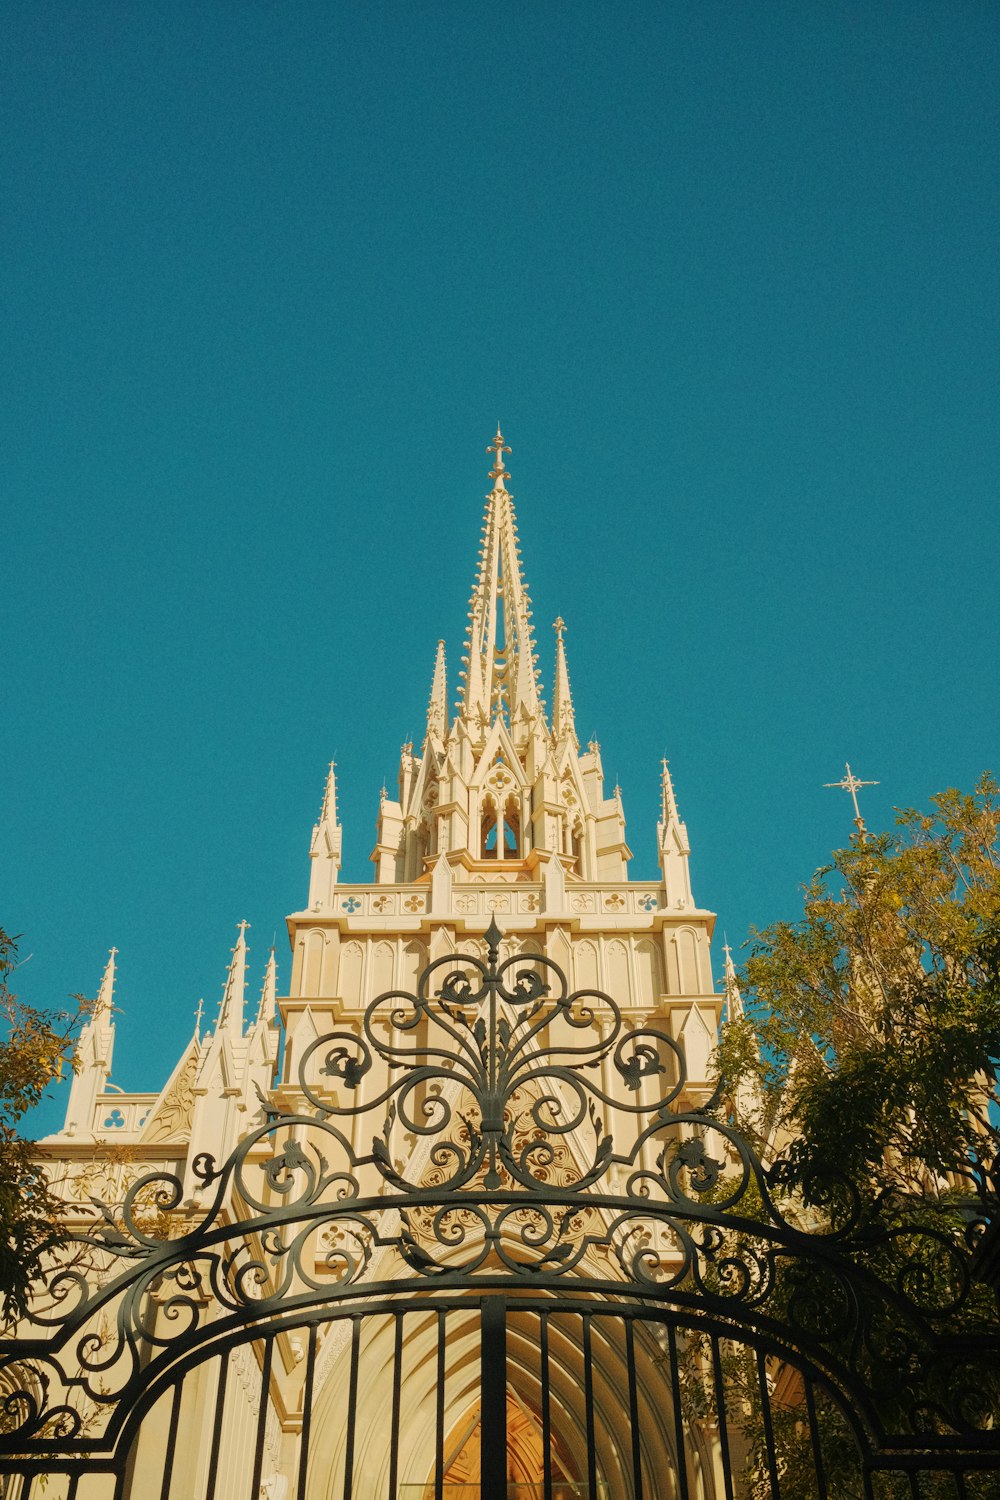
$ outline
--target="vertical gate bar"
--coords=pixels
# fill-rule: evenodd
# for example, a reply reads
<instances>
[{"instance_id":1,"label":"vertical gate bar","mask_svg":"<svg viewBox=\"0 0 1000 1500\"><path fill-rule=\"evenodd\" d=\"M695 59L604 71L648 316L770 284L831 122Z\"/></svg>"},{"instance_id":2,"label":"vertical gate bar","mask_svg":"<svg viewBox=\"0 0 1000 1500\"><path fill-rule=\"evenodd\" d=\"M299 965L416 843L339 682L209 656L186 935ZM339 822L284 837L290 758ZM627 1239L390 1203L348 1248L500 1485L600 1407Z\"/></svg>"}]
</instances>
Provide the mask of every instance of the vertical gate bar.
<instances>
[{"instance_id":1,"label":"vertical gate bar","mask_svg":"<svg viewBox=\"0 0 1000 1500\"><path fill-rule=\"evenodd\" d=\"M780 1500L780 1490L777 1469L777 1463L772 1420L770 1397L764 1352L758 1349L756 1354L767 1460L772 1493L776 1500Z\"/></svg>"},{"instance_id":2,"label":"vertical gate bar","mask_svg":"<svg viewBox=\"0 0 1000 1500\"><path fill-rule=\"evenodd\" d=\"M714 1390L717 1412L717 1422L719 1435L721 1463L725 1490L725 1500L734 1500L728 1430L728 1417L722 1367L720 1343L718 1335L712 1334L711 1339ZM825 1500L825 1496L821 1496L819 1500Z\"/></svg>"},{"instance_id":3,"label":"vertical gate bar","mask_svg":"<svg viewBox=\"0 0 1000 1500\"><path fill-rule=\"evenodd\" d=\"M543 1500L552 1500L551 1424L548 1313L544 1308L540 1313L540 1358L543 1458Z\"/></svg>"},{"instance_id":4,"label":"vertical gate bar","mask_svg":"<svg viewBox=\"0 0 1000 1500\"><path fill-rule=\"evenodd\" d=\"M864 1500L875 1500L870 1467L866 1463L863 1468Z\"/></svg>"},{"instance_id":5,"label":"vertical gate bar","mask_svg":"<svg viewBox=\"0 0 1000 1500\"><path fill-rule=\"evenodd\" d=\"M674 1409L675 1439L677 1448L678 1490L680 1500L690 1500L686 1458L685 1433L681 1396L679 1361L675 1328L671 1323L668 1327L668 1346L671 1381L672 1402Z\"/></svg>"},{"instance_id":6,"label":"vertical gate bar","mask_svg":"<svg viewBox=\"0 0 1000 1500\"><path fill-rule=\"evenodd\" d=\"M920 1500L920 1488L917 1475L915 1471L911 1470L908 1476L912 1500Z\"/></svg>"},{"instance_id":7,"label":"vertical gate bar","mask_svg":"<svg viewBox=\"0 0 1000 1500\"><path fill-rule=\"evenodd\" d=\"M358 1381L361 1323L360 1316L352 1318L351 1359L349 1381L348 1406L348 1423L345 1458L344 1489L344 1500L352 1500Z\"/></svg>"},{"instance_id":8,"label":"vertical gate bar","mask_svg":"<svg viewBox=\"0 0 1000 1500\"><path fill-rule=\"evenodd\" d=\"M205 1500L214 1500L219 1466L220 1448L228 1369L227 1351L223 1351L219 1357L219 1376L217 1385L208 1475L206 1483Z\"/></svg>"},{"instance_id":9,"label":"vertical gate bar","mask_svg":"<svg viewBox=\"0 0 1000 1500\"><path fill-rule=\"evenodd\" d=\"M597 1500L596 1449L594 1406L591 1319L590 1314L582 1314L584 1362L588 1479L588 1500Z\"/></svg>"},{"instance_id":10,"label":"vertical gate bar","mask_svg":"<svg viewBox=\"0 0 1000 1500\"><path fill-rule=\"evenodd\" d=\"M77 1492L79 1480L79 1471L75 1471L69 1475L69 1483L67 1489L66 1500L75 1500Z\"/></svg>"},{"instance_id":11,"label":"vertical gate bar","mask_svg":"<svg viewBox=\"0 0 1000 1500\"><path fill-rule=\"evenodd\" d=\"M127 1453L119 1468L115 1471L115 1479L114 1500L123 1500L125 1489L127 1457ZM26 1500L31 1487L31 1478L30 1475L21 1499Z\"/></svg>"},{"instance_id":12,"label":"vertical gate bar","mask_svg":"<svg viewBox=\"0 0 1000 1500\"><path fill-rule=\"evenodd\" d=\"M174 1385L164 1460L164 1469L160 1493L160 1500L168 1500L170 1490L182 1398L183 1382L179 1378Z\"/></svg>"},{"instance_id":13,"label":"vertical gate bar","mask_svg":"<svg viewBox=\"0 0 1000 1500\"><path fill-rule=\"evenodd\" d=\"M389 1493L388 1500L397 1500L401 1390L401 1380L404 1312L397 1310L394 1314L395 1323L394 1334L393 1375L390 1442Z\"/></svg>"},{"instance_id":14,"label":"vertical gate bar","mask_svg":"<svg viewBox=\"0 0 1000 1500\"><path fill-rule=\"evenodd\" d=\"M631 1432L633 1480L633 1500L643 1500L643 1494L636 1368L635 1357L634 1324L631 1317L627 1317L625 1322L626 1334L626 1349L629 1393L629 1417Z\"/></svg>"},{"instance_id":15,"label":"vertical gate bar","mask_svg":"<svg viewBox=\"0 0 1000 1500\"><path fill-rule=\"evenodd\" d=\"M507 1483L506 1370L506 1299L501 1296L483 1297L481 1314L481 1500L506 1500Z\"/></svg>"},{"instance_id":16,"label":"vertical gate bar","mask_svg":"<svg viewBox=\"0 0 1000 1500\"><path fill-rule=\"evenodd\" d=\"M272 1335L266 1339L261 1370L261 1395L256 1432L254 1462L250 1494L250 1500L259 1500L262 1476L264 1450L266 1439L266 1423L269 1398L271 1365L274 1339ZM161 1500L168 1500L165 1494Z\"/></svg>"},{"instance_id":17,"label":"vertical gate bar","mask_svg":"<svg viewBox=\"0 0 1000 1500\"><path fill-rule=\"evenodd\" d=\"M960 1470L956 1470L954 1474L958 1496L958 1500L968 1500L968 1494L966 1485L964 1472Z\"/></svg>"},{"instance_id":18,"label":"vertical gate bar","mask_svg":"<svg viewBox=\"0 0 1000 1500\"><path fill-rule=\"evenodd\" d=\"M311 1324L309 1332L309 1340L306 1372L303 1395L303 1411L297 1491L299 1500L305 1500L307 1483L315 1364L318 1335L318 1328L316 1324Z\"/></svg>"},{"instance_id":19,"label":"vertical gate bar","mask_svg":"<svg viewBox=\"0 0 1000 1500\"><path fill-rule=\"evenodd\" d=\"M818 1500L828 1500L828 1496L822 1454L813 1383L810 1378L805 1377L804 1381L806 1393L808 1418L812 1445L817 1486Z\"/></svg>"},{"instance_id":20,"label":"vertical gate bar","mask_svg":"<svg viewBox=\"0 0 1000 1500\"><path fill-rule=\"evenodd\" d=\"M443 1500L444 1466L444 1433L446 1368L445 1323L446 1315L444 1309L437 1312L437 1379L435 1435L435 1500Z\"/></svg>"}]
</instances>

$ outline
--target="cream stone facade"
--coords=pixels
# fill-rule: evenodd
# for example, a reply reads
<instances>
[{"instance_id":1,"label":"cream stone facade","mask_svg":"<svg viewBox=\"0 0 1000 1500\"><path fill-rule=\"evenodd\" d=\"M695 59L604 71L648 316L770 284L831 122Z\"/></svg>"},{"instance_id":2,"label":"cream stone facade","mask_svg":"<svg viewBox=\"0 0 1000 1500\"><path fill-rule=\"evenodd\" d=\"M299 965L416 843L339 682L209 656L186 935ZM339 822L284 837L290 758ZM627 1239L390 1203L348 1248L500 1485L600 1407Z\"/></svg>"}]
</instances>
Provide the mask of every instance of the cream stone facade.
<instances>
[{"instance_id":1,"label":"cream stone facade","mask_svg":"<svg viewBox=\"0 0 1000 1500\"><path fill-rule=\"evenodd\" d=\"M555 619L552 710L546 708L505 457L509 450L498 430L470 605L457 704L450 710L445 643L437 643L423 744L402 746L397 786L378 805L371 883L341 882L342 835L332 763L310 844L307 900L287 920L292 965L286 992L280 992L276 955L268 958L257 1003L249 1003L246 924L240 923L219 1009L210 1029L195 1031L159 1093L129 1093L113 1083L115 952L110 955L93 1016L84 1032L63 1128L44 1143L74 1222L93 1222L94 1202L119 1203L130 1182L148 1171L174 1173L192 1210L205 1206L204 1158L220 1162L268 1115L302 1110L299 1065L318 1036L337 1031L359 1034L367 1005L386 990L412 991L426 964L453 954L484 958L490 923L502 931L501 955L554 959L574 988L607 992L631 1025L654 1023L683 1048L688 1076L679 1106L695 1111L713 1091L709 1074L723 1000L713 981L710 945L715 918L693 896L689 842L666 762L662 763L657 879L632 880L621 789L607 789L599 744L578 742L563 619ZM151 1410L122 1484L89 1476L80 1497L159 1495L149 1476L159 1474L171 1421L179 1438L170 1495L246 1496L248 1453L262 1433L257 1493L279 1500L294 1494L304 1418L322 1438L324 1464L310 1467L308 1496L340 1494L332 1475L343 1472L345 1432L339 1418L351 1359L351 1325L343 1320L312 1330L318 1346L306 1351L301 1333L280 1333L265 1369L253 1343L239 1347L224 1378L217 1359L191 1371L176 1412L165 1395ZM450 1484L477 1484L474 1329L449 1334L455 1365L445 1416ZM408 1367L424 1393L409 1408L406 1472L398 1474L399 1495L424 1498L430 1453L432 1320L413 1319L407 1338ZM375 1417L391 1399L390 1321L364 1334L381 1375L370 1379L371 1426L351 1437L361 1499L386 1494L385 1454ZM508 1443L529 1483L539 1421L537 1391L508 1388ZM701 1494L721 1493L710 1439L691 1438ZM211 1418L207 1391L226 1378L225 1418ZM358 1085L358 1098L372 1098L384 1082L375 1068ZM653 1435L663 1416L650 1411L649 1443L662 1442L666 1472L672 1437ZM568 1385L581 1377L576 1356L567 1348L561 1367ZM230 1222L245 1216L246 1206L235 1196L218 1210ZM567 1451L559 1461L567 1481L579 1478L580 1460ZM529 1321L511 1324L507 1347L531 1338ZM398 1149L418 1156L425 1146L403 1132ZM54 1476L46 1500L57 1500L65 1481ZM605 1087L621 1092L622 1083L607 1066ZM452 1500L478 1489L446 1489ZM573 1447L566 1429L552 1443ZM725 978L738 1004L730 963Z\"/></svg>"},{"instance_id":2,"label":"cream stone facade","mask_svg":"<svg viewBox=\"0 0 1000 1500\"><path fill-rule=\"evenodd\" d=\"M556 618L552 712L547 715L504 455L509 452L498 431L469 615L457 711L449 715L445 642L438 641L423 746L402 746L396 797L380 796L371 883L340 882L342 841L334 764L329 767L319 818L311 833L308 902L287 918L293 968L287 995L278 996L275 954L267 960L259 1002L248 1020L246 924L241 923L214 1028L193 1036L159 1094L133 1094L109 1084L116 1026L112 1010L116 949L110 955L93 1018L84 1032L63 1129L45 1144L68 1159L97 1145L138 1147L152 1159L226 1153L260 1111L259 1092L293 1083L296 1053L336 1021L359 1016L375 994L412 987L426 963L451 952L484 953L483 933L494 917L504 932L504 953L544 953L556 960L578 988L596 987L613 995L627 1016L659 1018L685 1048L693 1102L704 1092L723 1001L713 980L710 944L716 916L693 900L687 828L680 818L668 764L661 762L661 814L657 829L658 880L631 880L621 788L607 793L599 743L578 744L567 659L565 623ZM275 1075L282 1029L286 1041L281 1078Z\"/></svg>"}]
</instances>

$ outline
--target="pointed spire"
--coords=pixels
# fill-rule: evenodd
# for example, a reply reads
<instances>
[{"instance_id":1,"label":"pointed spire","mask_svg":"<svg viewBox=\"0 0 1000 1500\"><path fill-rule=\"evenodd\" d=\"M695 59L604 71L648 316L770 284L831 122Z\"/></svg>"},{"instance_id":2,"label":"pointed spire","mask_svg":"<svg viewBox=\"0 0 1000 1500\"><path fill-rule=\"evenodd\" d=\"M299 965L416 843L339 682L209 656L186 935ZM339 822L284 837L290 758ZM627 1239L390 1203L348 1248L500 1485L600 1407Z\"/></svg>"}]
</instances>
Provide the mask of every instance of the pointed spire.
<instances>
[{"instance_id":1,"label":"pointed spire","mask_svg":"<svg viewBox=\"0 0 1000 1500\"><path fill-rule=\"evenodd\" d=\"M257 1025L269 1025L274 1022L276 1007L276 965L275 950L272 945L265 971L257 1015Z\"/></svg>"},{"instance_id":2,"label":"pointed spire","mask_svg":"<svg viewBox=\"0 0 1000 1500\"><path fill-rule=\"evenodd\" d=\"M738 1123L745 1129L760 1128L764 1101L759 1077L752 1073L743 1073L738 1079L732 1101ZM723 954L724 958L724 972L723 977L725 1000L724 1024L742 1021L747 1017L738 985L736 970L733 962L731 949L724 934ZM754 1041L754 1053L759 1063L760 1057L759 1044Z\"/></svg>"},{"instance_id":3,"label":"pointed spire","mask_svg":"<svg viewBox=\"0 0 1000 1500\"><path fill-rule=\"evenodd\" d=\"M658 838L659 862L663 875L668 906L683 908L693 901L688 864L690 849L686 827L680 818L667 759L661 760L661 815L657 830Z\"/></svg>"},{"instance_id":4,"label":"pointed spire","mask_svg":"<svg viewBox=\"0 0 1000 1500\"><path fill-rule=\"evenodd\" d=\"M473 733L489 724L498 714L507 712L512 725L542 716L529 598L523 578L512 498L505 485L509 477L502 456L511 451L499 430L486 451L495 454L490 474L494 485L487 497L479 564L471 598L464 660L464 689L459 706Z\"/></svg>"},{"instance_id":5,"label":"pointed spire","mask_svg":"<svg viewBox=\"0 0 1000 1500\"><path fill-rule=\"evenodd\" d=\"M335 760L330 760L319 822L320 824L335 825L337 821L336 794Z\"/></svg>"},{"instance_id":6,"label":"pointed spire","mask_svg":"<svg viewBox=\"0 0 1000 1500\"><path fill-rule=\"evenodd\" d=\"M199 998L195 1014L195 1020L193 1037L196 1042L200 1042L201 1036L201 1025L204 1013L204 1003L203 998Z\"/></svg>"},{"instance_id":7,"label":"pointed spire","mask_svg":"<svg viewBox=\"0 0 1000 1500\"><path fill-rule=\"evenodd\" d=\"M661 828L665 828L672 822L676 823L680 821L668 763L665 757L661 761Z\"/></svg>"},{"instance_id":8,"label":"pointed spire","mask_svg":"<svg viewBox=\"0 0 1000 1500\"><path fill-rule=\"evenodd\" d=\"M560 615L554 623L553 628L556 633L556 658L553 706L553 731L558 739L568 738L578 745L575 727L575 721L564 642L565 624Z\"/></svg>"},{"instance_id":9,"label":"pointed spire","mask_svg":"<svg viewBox=\"0 0 1000 1500\"><path fill-rule=\"evenodd\" d=\"M724 939L723 951L724 957L724 984L726 1000L726 1021L733 1021L743 1019L745 1013L738 985L736 971L732 958L732 953L728 941Z\"/></svg>"},{"instance_id":10,"label":"pointed spire","mask_svg":"<svg viewBox=\"0 0 1000 1500\"><path fill-rule=\"evenodd\" d=\"M68 1136L93 1132L96 1128L94 1115L98 1096L104 1088L111 1071L115 1039L114 996L117 948L113 947L109 953L92 1011L80 1032L75 1049L75 1062L63 1131Z\"/></svg>"},{"instance_id":11,"label":"pointed spire","mask_svg":"<svg viewBox=\"0 0 1000 1500\"><path fill-rule=\"evenodd\" d=\"M444 640L438 640L427 718L427 738L445 741L448 731L445 644Z\"/></svg>"},{"instance_id":12,"label":"pointed spire","mask_svg":"<svg viewBox=\"0 0 1000 1500\"><path fill-rule=\"evenodd\" d=\"M93 1024L102 1021L105 1025L110 1023L113 1007L113 1000L116 970L116 956L118 951L116 947L111 947L101 981L91 1020Z\"/></svg>"},{"instance_id":13,"label":"pointed spire","mask_svg":"<svg viewBox=\"0 0 1000 1500\"><path fill-rule=\"evenodd\" d=\"M216 1030L226 1029L238 1036L242 1036L244 1016L247 951L245 932L250 924L244 920L238 923L238 938L233 950L219 1011Z\"/></svg>"},{"instance_id":14,"label":"pointed spire","mask_svg":"<svg viewBox=\"0 0 1000 1500\"><path fill-rule=\"evenodd\" d=\"M331 901L341 863L342 833L337 817L335 761L330 761L319 820L314 826L310 846L310 874L309 907L314 910L328 906Z\"/></svg>"}]
</instances>

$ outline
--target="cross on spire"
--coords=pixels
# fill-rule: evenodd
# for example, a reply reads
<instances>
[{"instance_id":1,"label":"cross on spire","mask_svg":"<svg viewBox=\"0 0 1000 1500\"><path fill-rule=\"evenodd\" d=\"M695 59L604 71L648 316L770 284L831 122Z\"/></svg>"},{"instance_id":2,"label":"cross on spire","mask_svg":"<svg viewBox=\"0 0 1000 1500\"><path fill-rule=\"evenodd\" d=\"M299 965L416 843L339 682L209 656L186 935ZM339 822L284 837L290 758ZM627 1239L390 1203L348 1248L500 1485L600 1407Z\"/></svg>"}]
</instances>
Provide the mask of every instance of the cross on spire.
<instances>
[{"instance_id":1,"label":"cross on spire","mask_svg":"<svg viewBox=\"0 0 1000 1500\"><path fill-rule=\"evenodd\" d=\"M859 833L863 837L867 830L858 804L857 791L861 788L867 786L875 786L881 783L876 780L863 780L854 775L849 764L845 762L845 776L839 782L823 784L826 788L847 790L851 795L854 811L854 821Z\"/></svg>"}]
</instances>

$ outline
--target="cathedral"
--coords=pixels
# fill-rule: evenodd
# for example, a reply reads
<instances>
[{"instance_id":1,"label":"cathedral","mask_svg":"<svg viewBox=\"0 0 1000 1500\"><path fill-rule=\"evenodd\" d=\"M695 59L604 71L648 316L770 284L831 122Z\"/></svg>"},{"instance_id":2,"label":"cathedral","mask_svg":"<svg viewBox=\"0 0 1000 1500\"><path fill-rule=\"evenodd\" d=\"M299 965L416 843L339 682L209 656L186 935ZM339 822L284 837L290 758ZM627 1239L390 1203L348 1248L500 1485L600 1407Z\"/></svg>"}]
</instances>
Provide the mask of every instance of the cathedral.
<instances>
[{"instance_id":1,"label":"cathedral","mask_svg":"<svg viewBox=\"0 0 1000 1500\"><path fill-rule=\"evenodd\" d=\"M843 1183L791 1188L772 1142L759 1148L738 1126L754 1100L729 1099L712 1074L721 1011L737 1018L742 1006L728 949L718 992L709 959L714 917L693 898L688 836L663 762L656 880L631 880L621 788L606 788L599 744L578 742L563 618L555 619L550 709L545 700L505 458L510 451L497 431L454 712L443 640L436 646L423 743L403 745L397 786L379 798L371 882L342 882L336 768L331 764L303 870L303 905L287 918L290 970L271 951L258 993L249 980L246 923L240 922L217 1014L196 1029L157 1093L130 1093L113 1081L115 950L78 1049L63 1129L40 1143L65 1225L46 1250L24 1319L0 1340L0 1497L8 1500L297 1500L895 1500L920 1493L985 1500L1000 1464L993 1412L972 1405L976 1381L954 1309L979 1297L972 1247L948 1242L918 1218L876 1235ZM984 1339L978 1358L1000 1360L996 1339Z\"/></svg>"},{"instance_id":2,"label":"cathedral","mask_svg":"<svg viewBox=\"0 0 1000 1500\"><path fill-rule=\"evenodd\" d=\"M563 618L554 620L551 708L547 708L505 457L510 451L498 429L472 590L455 710L451 713L445 641L437 643L422 745L402 747L397 785L378 802L371 883L342 883L336 773L331 764L308 852L303 905L286 919L292 963L286 989L274 951L250 994L245 924L240 922L217 1016L195 1031L158 1093L132 1093L113 1082L115 951L109 957L92 1017L81 1037L64 1127L44 1142L71 1216L121 1202L131 1183L153 1173L176 1177L183 1205L205 1204L204 1161L222 1162L263 1122L301 1110L300 1068L319 1038L338 1031L359 1033L373 1000L386 992L413 992L426 965L461 954L483 963L494 931L497 960L554 961L573 989L612 995L626 1024L654 1022L672 1038L687 1062L680 1105L696 1109L712 1093L708 1074L722 1006L711 976L710 941L715 919L692 896L688 838L665 760L661 770L661 815L657 832L659 879L632 880L621 788L606 788L599 744L578 742ZM305 1401L301 1367L307 1338L297 1334L270 1358L263 1391L260 1351L245 1342L233 1350L224 1422L215 1431L210 1401L194 1399L195 1384L210 1379L204 1368L189 1376L172 1455L171 1495L249 1495L242 1457L261 1426L253 1495L290 1496L299 1479ZM443 1469L436 1478L419 1401L389 1477L383 1439L368 1442L357 1495L479 1495L481 1399L458 1379L443 1416ZM344 1466L343 1435L329 1419L342 1401L350 1348L340 1324L328 1324L311 1355L308 1400L323 1420L329 1467ZM510 1494L542 1496L542 1424L537 1391L519 1390L515 1380L506 1392ZM585 1435L565 1430L547 1413L548 1495L606 1495L611 1468L588 1489ZM171 1416L164 1407L158 1423L147 1421L114 1495L153 1495L146 1473L160 1472ZM401 1134L398 1149L420 1157L424 1139L417 1130ZM248 1211L233 1190L218 1210L235 1221ZM308 1495L329 1493L311 1476Z\"/></svg>"},{"instance_id":3,"label":"cathedral","mask_svg":"<svg viewBox=\"0 0 1000 1500\"><path fill-rule=\"evenodd\" d=\"M685 1050L693 1100L704 1092L722 1006L712 980L710 944L715 918L693 901L688 843L666 761L662 762L657 881L632 881L621 788L607 792L598 742L582 750L577 737L563 619L555 619L552 712L547 714L505 455L510 452L498 429L469 611L456 713L449 713L445 640L438 641L422 747L402 746L396 797L379 798L371 884L340 883L342 839L334 764L329 767L320 813L309 843L308 896L303 908L287 917L292 971L287 995L279 995L277 962L273 950L264 968L260 995L248 997L248 946L241 922L214 1026L194 1034L159 1093L128 1093L110 1082L115 1032L113 1005L116 951L110 953L94 1013L82 1037L63 1130L44 1144L64 1162L92 1160L96 1149L128 1147L148 1165L161 1161L185 1172L200 1152L226 1155L260 1113L260 1093L293 1086L296 1056L337 1019L360 1018L371 999L384 991L411 988L425 964L451 952L484 953L483 935L494 916L504 930L504 953L547 954L563 966L577 988L603 990L616 997L626 1015L660 1017Z\"/></svg>"}]
</instances>

